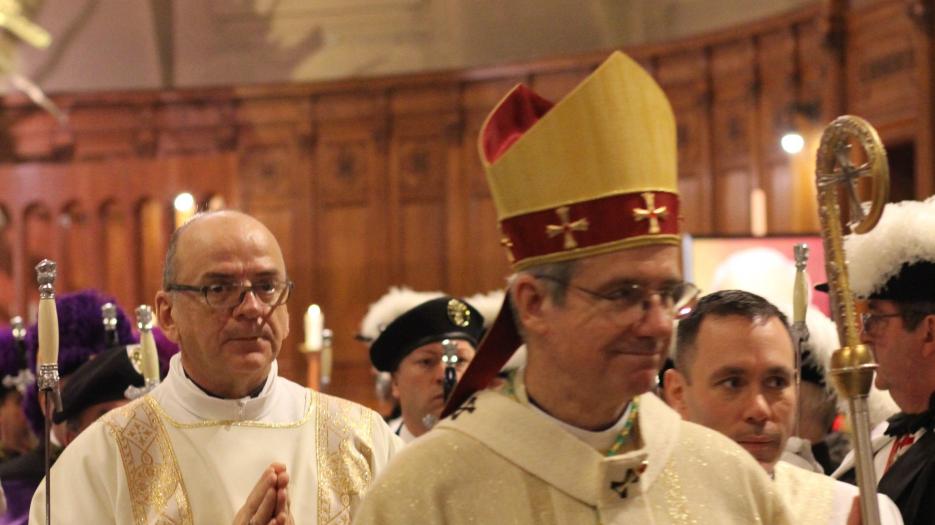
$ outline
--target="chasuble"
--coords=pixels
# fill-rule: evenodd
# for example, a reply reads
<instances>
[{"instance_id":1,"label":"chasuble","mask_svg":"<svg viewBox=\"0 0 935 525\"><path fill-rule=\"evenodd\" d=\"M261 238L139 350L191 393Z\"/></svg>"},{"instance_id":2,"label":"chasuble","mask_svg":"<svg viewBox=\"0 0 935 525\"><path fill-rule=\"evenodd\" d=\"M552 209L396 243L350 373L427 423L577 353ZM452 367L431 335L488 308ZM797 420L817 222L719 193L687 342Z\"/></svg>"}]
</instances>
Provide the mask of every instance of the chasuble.
<instances>
[{"instance_id":1,"label":"chasuble","mask_svg":"<svg viewBox=\"0 0 935 525\"><path fill-rule=\"evenodd\" d=\"M185 376L178 354L172 358L169 375L153 392L103 416L67 447L52 469L52 523L137 524L163 523L216 525L230 523L263 471L273 461L287 465L292 513L297 524L348 523L373 479L402 444L375 412L349 401L317 393L278 376L275 361L264 388L257 397L232 400L208 396ZM44 524L44 489L41 484L31 506L30 523Z\"/></svg>"},{"instance_id":2,"label":"chasuble","mask_svg":"<svg viewBox=\"0 0 935 525\"><path fill-rule=\"evenodd\" d=\"M607 457L529 407L519 372L514 382L478 393L430 432L401 451L372 487L354 521L355 525L384 524L456 525L473 524L557 525L562 524L715 524L719 525L791 524L779 496L762 467L740 446L718 433L685 421L651 393L640 396L635 432L639 446L624 447L619 454Z\"/></svg>"}]
</instances>

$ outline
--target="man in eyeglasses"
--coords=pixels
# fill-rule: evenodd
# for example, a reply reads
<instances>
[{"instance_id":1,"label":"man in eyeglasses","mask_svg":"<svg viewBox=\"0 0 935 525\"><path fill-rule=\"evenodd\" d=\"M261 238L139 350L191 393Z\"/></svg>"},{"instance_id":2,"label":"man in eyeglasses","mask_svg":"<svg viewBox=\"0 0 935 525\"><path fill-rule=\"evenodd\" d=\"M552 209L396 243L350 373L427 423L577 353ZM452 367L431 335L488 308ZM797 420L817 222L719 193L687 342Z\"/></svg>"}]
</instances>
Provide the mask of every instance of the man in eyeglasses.
<instances>
[{"instance_id":1,"label":"man in eyeglasses","mask_svg":"<svg viewBox=\"0 0 935 525\"><path fill-rule=\"evenodd\" d=\"M788 440L794 429L796 401L795 382L795 351L787 319L778 308L760 296L742 290L724 290L705 296L690 315L679 322L675 355L675 368L666 372L664 384L666 400L687 420L707 426L731 438L748 451L773 477L777 491L784 497L797 525L847 524L852 502L858 491L856 487L779 460ZM882 524L902 524L897 508L889 498L879 496Z\"/></svg>"},{"instance_id":2,"label":"man in eyeglasses","mask_svg":"<svg viewBox=\"0 0 935 525\"><path fill-rule=\"evenodd\" d=\"M874 461L879 490L897 502L906 524L930 524L935 514L935 236L935 197L923 202L909 201L887 204L878 225L868 233L846 237L844 246L849 262L849 273L852 292L867 301L867 313L863 316L862 341L871 346L878 364L875 386L888 391L902 412L873 430L872 440L875 450ZM853 454L849 454L833 476L850 481L854 481Z\"/></svg>"},{"instance_id":3,"label":"man in eyeglasses","mask_svg":"<svg viewBox=\"0 0 935 525\"><path fill-rule=\"evenodd\" d=\"M686 422L649 391L664 360L675 318L689 311L698 289L682 280L679 251L675 121L663 91L641 67L623 53L614 53L563 100L554 105L523 86L515 87L489 115L481 130L479 149L498 214L503 244L514 269L505 303L445 410L451 415L401 452L365 499L355 523L454 525L473 523L548 524L715 523L719 524L786 523L785 511L762 469L735 443L714 431ZM527 364L497 387L487 388L502 366L522 343L527 347Z\"/></svg>"},{"instance_id":4,"label":"man in eyeglasses","mask_svg":"<svg viewBox=\"0 0 935 525\"><path fill-rule=\"evenodd\" d=\"M400 443L376 413L353 403L314 392L278 376L276 360L288 331L287 298L292 287L277 240L263 224L251 217L231 210L199 215L173 233L166 258L163 289L154 299L160 327L180 346L165 380L147 395L107 415L80 434L60 458L51 480L54 523L131 523L258 524L325 523L349 521L363 493ZM40 489L33 501L29 523L44 522L44 492Z\"/></svg>"}]
</instances>

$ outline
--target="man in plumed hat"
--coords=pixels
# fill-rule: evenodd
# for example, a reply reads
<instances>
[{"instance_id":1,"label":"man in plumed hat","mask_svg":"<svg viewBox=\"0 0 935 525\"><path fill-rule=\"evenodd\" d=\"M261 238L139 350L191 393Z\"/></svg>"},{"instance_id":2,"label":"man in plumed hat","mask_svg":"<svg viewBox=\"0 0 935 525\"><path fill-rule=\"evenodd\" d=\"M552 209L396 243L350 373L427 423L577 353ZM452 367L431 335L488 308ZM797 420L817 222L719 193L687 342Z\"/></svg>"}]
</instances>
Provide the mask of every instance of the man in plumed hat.
<instances>
[{"instance_id":1,"label":"man in plumed hat","mask_svg":"<svg viewBox=\"0 0 935 525\"><path fill-rule=\"evenodd\" d=\"M400 402L401 420L393 430L407 443L427 432L437 421L445 404L444 387L448 366L455 372L451 379L458 381L472 359L483 330L484 319L476 309L460 299L449 296L442 296L419 304L400 315L386 326L370 347L371 362L378 371L391 373L392 394ZM446 339L451 351L446 352Z\"/></svg>"},{"instance_id":2,"label":"man in plumed hat","mask_svg":"<svg viewBox=\"0 0 935 525\"><path fill-rule=\"evenodd\" d=\"M58 314L59 348L59 369L63 386L67 386L70 375L91 358L107 349L105 330L102 320L101 307L114 299L94 290L59 295L56 299L56 307ZM44 445L40 440L39 447L29 453L0 464L0 481L8 497L8 511L0 519L0 525L18 525L27 523L30 501L44 474ZM24 411L35 434L41 436L44 431L44 419L36 385L34 382L27 388L23 405ZM116 332L120 345L135 342L130 323L121 308L116 307ZM66 442L66 425L62 423L53 424L51 435L51 456L54 463ZM38 345L38 331L35 323L27 331L25 341L30 368L35 370L35 362Z\"/></svg>"},{"instance_id":3,"label":"man in plumed hat","mask_svg":"<svg viewBox=\"0 0 935 525\"><path fill-rule=\"evenodd\" d=\"M785 509L762 468L737 444L716 432L684 421L649 391L664 360L675 318L689 311L698 289L683 280L680 266L675 121L667 99L658 85L637 63L622 53L614 53L557 105L521 85L510 91L487 118L480 132L479 150L498 215L502 241L514 269L505 303L445 410L450 416L401 452L366 497L355 524L569 523L586 524L673 523L764 524L787 523ZM528 363L495 388L487 388L509 357L525 343Z\"/></svg>"},{"instance_id":4,"label":"man in plumed hat","mask_svg":"<svg viewBox=\"0 0 935 525\"><path fill-rule=\"evenodd\" d=\"M887 389L902 412L891 418L882 430L887 439L875 439L878 449L874 456L875 470L879 479L878 490L892 498L899 507L906 525L931 524L935 514L935 234L935 197L923 202L909 201L887 204L878 225L868 233L848 236L843 244L849 261L850 286L855 295L867 300L867 310L862 319L862 341L872 347L878 366L875 383L878 388ZM835 475L850 480L853 458L846 458Z\"/></svg>"}]
</instances>

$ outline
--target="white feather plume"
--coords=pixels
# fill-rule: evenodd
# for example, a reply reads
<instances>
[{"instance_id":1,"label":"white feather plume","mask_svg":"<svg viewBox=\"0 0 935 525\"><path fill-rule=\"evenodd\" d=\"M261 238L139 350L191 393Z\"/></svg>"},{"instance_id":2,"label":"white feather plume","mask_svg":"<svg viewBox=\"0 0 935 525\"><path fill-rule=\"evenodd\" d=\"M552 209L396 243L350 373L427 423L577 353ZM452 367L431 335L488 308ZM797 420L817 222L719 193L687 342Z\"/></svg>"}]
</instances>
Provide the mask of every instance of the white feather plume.
<instances>
[{"instance_id":1,"label":"white feather plume","mask_svg":"<svg viewBox=\"0 0 935 525\"><path fill-rule=\"evenodd\" d=\"M851 289L856 295L865 297L879 291L885 283L899 271L904 264L922 261L935 261L935 214L935 195L923 201L905 201L887 204L879 222L872 230L864 234L852 234L846 237L844 247L848 262L848 271Z\"/></svg>"},{"instance_id":2,"label":"white feather plume","mask_svg":"<svg viewBox=\"0 0 935 525\"><path fill-rule=\"evenodd\" d=\"M446 295L439 291L415 291L408 287L402 286L398 287L391 287L388 292L370 306L360 325L359 336L371 342L377 338L384 328L401 315L413 308L425 302Z\"/></svg>"},{"instance_id":3,"label":"white feather plume","mask_svg":"<svg viewBox=\"0 0 935 525\"><path fill-rule=\"evenodd\" d=\"M497 289L484 293L478 293L465 298L463 300L480 312L484 319L484 326L485 330L490 328L497 316L504 301L505 291L501 289Z\"/></svg>"}]
</instances>

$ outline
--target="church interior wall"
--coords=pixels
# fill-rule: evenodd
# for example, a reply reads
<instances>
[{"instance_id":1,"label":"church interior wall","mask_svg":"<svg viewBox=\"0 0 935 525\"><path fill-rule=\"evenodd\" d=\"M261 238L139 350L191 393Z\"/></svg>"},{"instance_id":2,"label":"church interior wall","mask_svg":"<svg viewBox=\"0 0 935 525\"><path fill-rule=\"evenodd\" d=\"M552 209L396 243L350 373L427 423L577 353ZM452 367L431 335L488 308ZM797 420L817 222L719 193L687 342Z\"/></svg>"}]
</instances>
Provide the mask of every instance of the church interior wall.
<instances>
[{"instance_id":1,"label":"church interior wall","mask_svg":"<svg viewBox=\"0 0 935 525\"><path fill-rule=\"evenodd\" d=\"M114 294L127 311L150 301L161 279L161 257L174 224L173 197L190 191L203 208L212 196L257 216L278 236L297 287L290 302L291 332L280 359L283 375L316 386L307 357L299 352L304 307L319 303L335 336L334 378L327 391L376 406L365 347L353 337L368 305L394 284L467 295L502 287L510 271L496 230L496 216L476 153L476 135L487 112L511 86L523 81L553 101L562 97L605 58L609 45L580 53L549 51L547 56L441 70L372 75L358 78L253 84L251 80L219 87L199 87L184 64L140 78L158 83L147 90L131 84L119 90L78 89L52 96L70 119L66 128L16 94L5 97L0 142L0 282L0 322L15 314L29 314L37 296L33 267L42 256L61 260L60 292L92 286ZM883 0L852 7L839 2L805 3L793 10L696 36L623 46L656 77L670 98L677 120L684 231L698 235L750 235L752 219L751 192L765 192L768 233L814 233L817 229L812 169L817 136L825 122L846 111L867 116L899 153L895 177L904 196L925 197L932 193L932 6L925 1L921 12L903 0ZM466 8L463 2L374 1L354 4L451 12ZM793 157L778 148L780 135L794 129L806 136L806 151ZM190 87L158 88L167 79ZM205 2L203 9L223 10L221 2ZM231 21L246 3L231 3ZM149 52L160 53L157 38Z\"/></svg>"}]
</instances>

